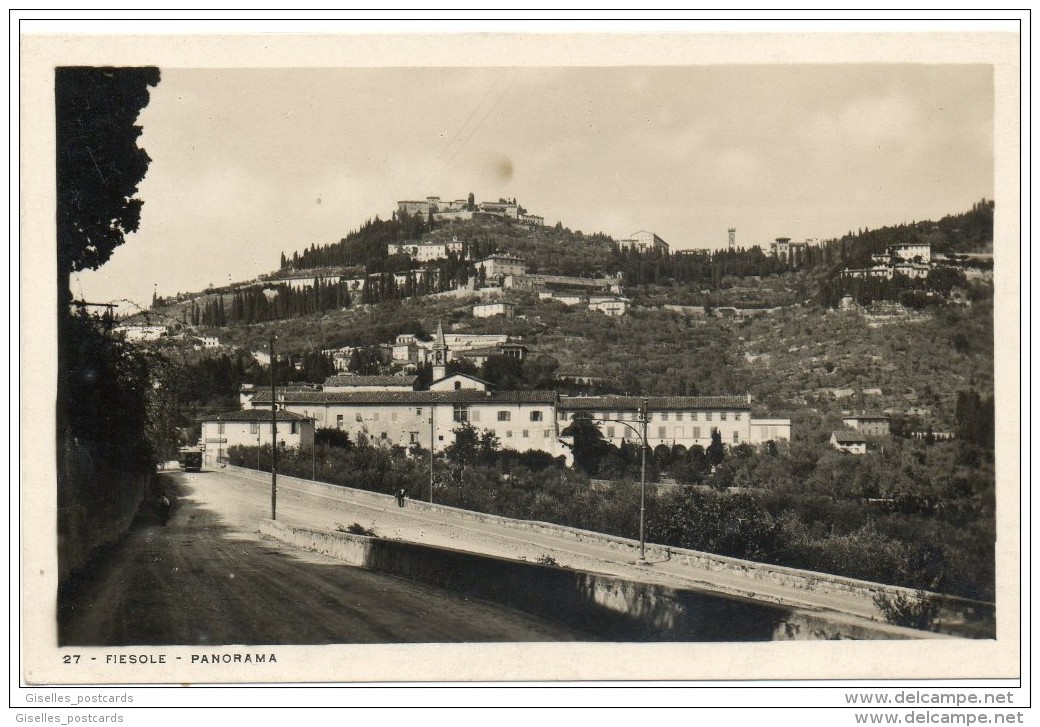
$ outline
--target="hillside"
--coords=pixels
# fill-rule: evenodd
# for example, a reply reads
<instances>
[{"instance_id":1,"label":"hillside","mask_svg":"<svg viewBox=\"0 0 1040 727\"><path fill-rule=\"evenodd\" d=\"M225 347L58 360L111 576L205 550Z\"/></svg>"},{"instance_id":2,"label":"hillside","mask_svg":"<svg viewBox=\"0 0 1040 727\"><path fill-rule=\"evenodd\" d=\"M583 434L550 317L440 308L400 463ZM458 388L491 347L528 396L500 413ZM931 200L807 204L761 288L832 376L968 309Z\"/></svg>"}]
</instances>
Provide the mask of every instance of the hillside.
<instances>
[{"instance_id":1,"label":"hillside","mask_svg":"<svg viewBox=\"0 0 1040 727\"><path fill-rule=\"evenodd\" d=\"M593 390L645 394L752 393L768 410L785 413L812 407L825 416L849 409L920 411L936 429L951 429L957 391L974 389L988 396L993 390L992 287L987 281L950 283L968 286L969 298L957 306L924 295L926 288L894 289L888 300L917 295L917 311L886 301L885 290L869 289L868 305L840 311L818 305L826 299L832 305L846 283L840 273L845 267L867 261L890 243L926 241L949 253L992 248L992 203L982 201L969 212L940 219L862 231L812 247L799 259L780 260L757 249L678 255L618 251L610 238L564 228L514 224L485 214L466 221L434 223L405 215L384 222L376 218L336 243L283 257L283 267L262 281L158 304L148 316L177 325L193 336L217 337L221 353L249 357L277 335L279 350L299 358L322 350L378 346L405 332L429 335L442 320L449 330L508 334L522 340L540 367L559 376L592 381ZM462 241L470 257L497 251L519 255L529 261L529 270L581 277L623 271L632 306L623 318L612 318L515 290L498 290L495 294L518 305L519 318L473 319L469 307L481 297L463 289L432 295L398 291L380 299L330 286L295 289L278 279L338 269L366 270L383 279L398 265L419 266L414 260L386 256L386 242L418 234L423 241ZM466 260L435 260L445 280L466 280ZM743 319L712 316L712 309L727 307L763 313Z\"/></svg>"}]
</instances>

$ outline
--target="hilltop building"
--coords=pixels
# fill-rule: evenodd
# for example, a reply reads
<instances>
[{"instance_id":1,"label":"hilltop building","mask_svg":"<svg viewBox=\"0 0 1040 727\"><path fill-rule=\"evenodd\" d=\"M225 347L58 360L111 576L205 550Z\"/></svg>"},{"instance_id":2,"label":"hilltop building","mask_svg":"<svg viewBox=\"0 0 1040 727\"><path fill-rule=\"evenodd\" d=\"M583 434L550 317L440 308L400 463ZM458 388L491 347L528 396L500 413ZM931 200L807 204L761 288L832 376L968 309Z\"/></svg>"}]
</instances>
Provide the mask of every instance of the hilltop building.
<instances>
[{"instance_id":1,"label":"hilltop building","mask_svg":"<svg viewBox=\"0 0 1040 727\"><path fill-rule=\"evenodd\" d=\"M657 250L667 254L669 250L669 245L661 238L653 232L645 231L640 231L631 234L629 238L618 240L617 243L620 250L637 250L643 252L653 250Z\"/></svg>"},{"instance_id":2,"label":"hilltop building","mask_svg":"<svg viewBox=\"0 0 1040 727\"><path fill-rule=\"evenodd\" d=\"M530 214L515 200L500 199L496 202L484 202L473 204L467 199L443 200L435 195L422 200L401 200L397 202L397 210L399 214L406 214L411 216L432 217L439 221L462 220L472 219L474 212L500 217L533 226L544 226L544 217Z\"/></svg>"},{"instance_id":3,"label":"hilltop building","mask_svg":"<svg viewBox=\"0 0 1040 727\"><path fill-rule=\"evenodd\" d=\"M455 238L448 242L427 242L415 241L399 243L387 243L387 249L388 255L406 255L419 262L426 262L441 259L447 259L451 253L461 258L464 252L464 243Z\"/></svg>"},{"instance_id":4,"label":"hilltop building","mask_svg":"<svg viewBox=\"0 0 1040 727\"><path fill-rule=\"evenodd\" d=\"M778 237L770 245L771 254L775 257L785 262L790 260L796 262L802 259L808 246L808 241L794 241L790 238L786 237Z\"/></svg>"}]
</instances>

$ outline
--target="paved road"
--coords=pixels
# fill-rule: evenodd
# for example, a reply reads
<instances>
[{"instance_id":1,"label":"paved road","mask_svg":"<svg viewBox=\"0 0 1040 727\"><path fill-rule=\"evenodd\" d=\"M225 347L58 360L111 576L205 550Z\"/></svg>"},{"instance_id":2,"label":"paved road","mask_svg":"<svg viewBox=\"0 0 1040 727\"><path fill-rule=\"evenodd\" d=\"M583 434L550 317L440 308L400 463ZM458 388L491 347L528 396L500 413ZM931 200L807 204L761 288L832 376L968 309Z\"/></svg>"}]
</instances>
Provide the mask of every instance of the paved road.
<instances>
[{"instance_id":1,"label":"paved road","mask_svg":"<svg viewBox=\"0 0 1040 727\"><path fill-rule=\"evenodd\" d=\"M347 527L354 523L373 530L378 536L531 561L549 557L564 566L680 588L700 588L804 608L831 610L859 617L877 618L877 609L869 598L841 593L808 590L762 578L754 578L738 570L714 570L670 559L641 565L630 551L618 548L605 541L595 539L579 540L550 529L505 526L498 522L463 517L451 510L432 510L411 506L399 509L391 499L343 488L323 489L307 481L283 476L279 478L278 520L286 524L320 530ZM270 474L228 469L198 475L238 504L241 519L254 521L270 517Z\"/></svg>"},{"instance_id":2,"label":"paved road","mask_svg":"<svg viewBox=\"0 0 1040 727\"><path fill-rule=\"evenodd\" d=\"M293 549L258 535L251 526L259 518L269 517L269 499L254 485L217 472L195 475L171 474L178 499L171 518L164 527L151 515L140 518L133 531L66 603L58 621L62 645L176 645L540 641L592 640L588 634L497 605L469 601L433 588L352 567L322 556ZM296 505L286 496L285 509L305 517L309 508Z\"/></svg>"}]
</instances>

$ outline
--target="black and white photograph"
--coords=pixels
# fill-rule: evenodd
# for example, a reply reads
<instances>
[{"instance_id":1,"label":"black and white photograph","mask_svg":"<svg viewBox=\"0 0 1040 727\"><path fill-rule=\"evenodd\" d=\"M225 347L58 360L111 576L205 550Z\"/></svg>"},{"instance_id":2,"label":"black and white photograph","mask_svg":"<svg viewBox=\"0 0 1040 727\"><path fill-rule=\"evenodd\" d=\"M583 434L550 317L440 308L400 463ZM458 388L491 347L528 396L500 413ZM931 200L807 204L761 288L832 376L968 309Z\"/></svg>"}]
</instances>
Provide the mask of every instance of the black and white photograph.
<instances>
[{"instance_id":1,"label":"black and white photograph","mask_svg":"<svg viewBox=\"0 0 1040 727\"><path fill-rule=\"evenodd\" d=\"M22 679L27 685L313 682L478 682L751 679L1015 679L1020 676L1019 287L1019 38L1013 33L666 33L365 35L22 36L22 142L41 166L22 165L21 361L23 442L20 468Z\"/></svg>"}]
</instances>

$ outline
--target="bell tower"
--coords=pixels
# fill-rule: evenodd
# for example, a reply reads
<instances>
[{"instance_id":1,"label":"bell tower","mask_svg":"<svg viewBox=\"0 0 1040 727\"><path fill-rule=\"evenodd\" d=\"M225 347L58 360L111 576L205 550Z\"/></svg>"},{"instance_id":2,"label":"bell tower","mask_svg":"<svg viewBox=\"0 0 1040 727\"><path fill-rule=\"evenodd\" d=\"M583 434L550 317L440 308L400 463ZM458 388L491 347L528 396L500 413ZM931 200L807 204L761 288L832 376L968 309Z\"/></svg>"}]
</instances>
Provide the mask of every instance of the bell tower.
<instances>
[{"instance_id":1,"label":"bell tower","mask_svg":"<svg viewBox=\"0 0 1040 727\"><path fill-rule=\"evenodd\" d=\"M432 380L436 381L446 376L446 366L448 358L448 348L445 342L442 326L439 320L437 331L432 349Z\"/></svg>"}]
</instances>

